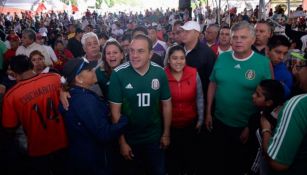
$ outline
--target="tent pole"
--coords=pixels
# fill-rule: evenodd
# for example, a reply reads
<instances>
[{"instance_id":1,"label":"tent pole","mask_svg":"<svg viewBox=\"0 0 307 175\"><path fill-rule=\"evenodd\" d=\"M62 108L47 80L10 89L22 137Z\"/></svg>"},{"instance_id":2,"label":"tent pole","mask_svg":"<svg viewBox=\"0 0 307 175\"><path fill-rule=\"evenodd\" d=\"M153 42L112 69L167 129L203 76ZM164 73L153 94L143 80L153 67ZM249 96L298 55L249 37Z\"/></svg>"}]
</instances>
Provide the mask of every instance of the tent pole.
<instances>
[{"instance_id":1,"label":"tent pole","mask_svg":"<svg viewBox=\"0 0 307 175\"><path fill-rule=\"evenodd\" d=\"M216 14L217 12L217 18L218 22L217 20L219 26L220 24L220 20L221 22L220 17L220 10L221 4L221 0L218 0L217 9L218 7Z\"/></svg>"},{"instance_id":2,"label":"tent pole","mask_svg":"<svg viewBox=\"0 0 307 175\"><path fill-rule=\"evenodd\" d=\"M287 0L288 6L288 19L290 16L290 0Z\"/></svg>"}]
</instances>

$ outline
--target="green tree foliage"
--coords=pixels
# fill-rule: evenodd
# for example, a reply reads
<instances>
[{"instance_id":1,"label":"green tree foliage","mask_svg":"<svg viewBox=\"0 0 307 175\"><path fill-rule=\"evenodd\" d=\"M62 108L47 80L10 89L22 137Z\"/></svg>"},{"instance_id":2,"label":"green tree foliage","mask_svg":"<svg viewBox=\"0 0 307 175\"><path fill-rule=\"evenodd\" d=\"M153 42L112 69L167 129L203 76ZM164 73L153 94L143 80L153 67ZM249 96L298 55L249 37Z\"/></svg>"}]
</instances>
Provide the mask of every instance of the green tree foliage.
<instances>
[{"instance_id":1,"label":"green tree foliage","mask_svg":"<svg viewBox=\"0 0 307 175\"><path fill-rule=\"evenodd\" d=\"M96 8L100 8L102 4L103 0L96 0Z\"/></svg>"}]
</instances>

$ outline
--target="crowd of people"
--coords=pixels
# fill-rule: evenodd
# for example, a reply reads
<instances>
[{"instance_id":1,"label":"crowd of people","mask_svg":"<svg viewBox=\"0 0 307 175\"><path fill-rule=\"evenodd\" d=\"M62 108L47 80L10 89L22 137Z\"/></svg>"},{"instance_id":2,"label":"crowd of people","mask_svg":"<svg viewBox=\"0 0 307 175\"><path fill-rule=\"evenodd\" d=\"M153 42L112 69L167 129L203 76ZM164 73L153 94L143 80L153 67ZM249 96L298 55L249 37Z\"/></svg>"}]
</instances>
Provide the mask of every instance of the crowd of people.
<instances>
[{"instance_id":1,"label":"crowd of people","mask_svg":"<svg viewBox=\"0 0 307 175\"><path fill-rule=\"evenodd\" d=\"M199 8L194 11L194 19L188 10L147 10L143 13L107 13L103 15L87 11L81 20L75 20L66 13L44 13L33 15L29 13L0 15L0 89L2 108L0 134L0 174L53 175L71 174L112 175L194 175L213 174L262 175L277 174L302 175L307 173L307 65L305 21L303 17L291 16L287 19L278 6L269 20L256 20L258 9L247 12L225 11L220 22L210 8L205 11ZM293 14L303 10L299 6Z\"/></svg>"}]
</instances>

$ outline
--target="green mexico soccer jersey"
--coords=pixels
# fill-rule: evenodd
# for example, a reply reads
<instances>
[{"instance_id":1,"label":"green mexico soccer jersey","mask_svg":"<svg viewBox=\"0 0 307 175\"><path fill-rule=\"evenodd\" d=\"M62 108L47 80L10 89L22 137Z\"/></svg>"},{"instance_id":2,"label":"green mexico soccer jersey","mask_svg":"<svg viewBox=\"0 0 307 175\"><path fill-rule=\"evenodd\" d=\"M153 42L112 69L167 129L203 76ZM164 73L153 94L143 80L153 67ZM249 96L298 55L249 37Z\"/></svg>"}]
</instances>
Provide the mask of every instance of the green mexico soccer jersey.
<instances>
[{"instance_id":1,"label":"green mexico soccer jersey","mask_svg":"<svg viewBox=\"0 0 307 175\"><path fill-rule=\"evenodd\" d=\"M248 58L244 59L238 59L234 57L233 51L229 52L226 52L220 55L217 60L215 64L212 72L210 78L211 81L216 83L217 86L215 96L215 111L214 116L225 124L232 127L243 127L247 126L249 118L256 112L256 108L252 101L252 95L256 89L261 80L267 79L271 79L271 70L270 63L269 59L263 56L253 52Z\"/></svg>"},{"instance_id":2,"label":"green mexico soccer jersey","mask_svg":"<svg viewBox=\"0 0 307 175\"><path fill-rule=\"evenodd\" d=\"M118 103L122 104L122 114L128 116L128 127L125 135L126 139L129 144L134 144L151 143L159 141L162 133L162 121L161 100L166 100L170 99L170 92L167 78L163 69L155 63L151 62L148 71L143 75L141 75L135 71L128 61L127 62L117 67L113 72L110 79L109 92L109 99L111 103Z\"/></svg>"},{"instance_id":3,"label":"green mexico soccer jersey","mask_svg":"<svg viewBox=\"0 0 307 175\"><path fill-rule=\"evenodd\" d=\"M270 141L268 149L268 154L271 158L277 162L285 165L289 165L289 169L282 173L269 173L272 174L279 174L296 175L307 174L307 94L302 94L304 95L299 95L292 98L287 102L283 109L279 114L278 119L277 126L273 135Z\"/></svg>"}]
</instances>

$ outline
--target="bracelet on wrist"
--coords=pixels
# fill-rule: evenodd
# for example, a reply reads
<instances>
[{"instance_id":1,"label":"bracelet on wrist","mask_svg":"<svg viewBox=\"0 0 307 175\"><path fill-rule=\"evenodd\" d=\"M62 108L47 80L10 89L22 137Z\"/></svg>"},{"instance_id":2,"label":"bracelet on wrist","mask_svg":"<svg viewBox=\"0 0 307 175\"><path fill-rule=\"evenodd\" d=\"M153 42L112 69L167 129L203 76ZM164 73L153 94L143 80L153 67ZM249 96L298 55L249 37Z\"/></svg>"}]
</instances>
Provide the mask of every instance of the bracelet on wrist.
<instances>
[{"instance_id":1,"label":"bracelet on wrist","mask_svg":"<svg viewBox=\"0 0 307 175\"><path fill-rule=\"evenodd\" d=\"M272 131L269 129L262 129L261 134L262 132L262 135L267 132L268 133L271 135L272 135Z\"/></svg>"}]
</instances>

